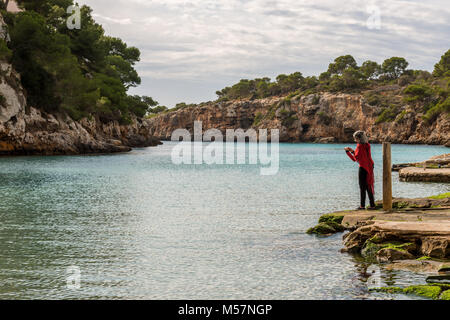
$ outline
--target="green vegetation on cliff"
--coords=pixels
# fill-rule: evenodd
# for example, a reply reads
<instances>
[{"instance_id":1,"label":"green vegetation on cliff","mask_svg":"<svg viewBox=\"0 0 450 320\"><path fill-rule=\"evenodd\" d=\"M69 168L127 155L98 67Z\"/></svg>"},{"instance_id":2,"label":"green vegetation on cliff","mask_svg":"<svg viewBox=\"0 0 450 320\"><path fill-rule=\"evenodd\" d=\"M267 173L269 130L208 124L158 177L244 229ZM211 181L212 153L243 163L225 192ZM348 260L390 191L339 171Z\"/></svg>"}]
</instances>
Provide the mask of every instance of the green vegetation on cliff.
<instances>
[{"instance_id":1,"label":"green vegetation on cliff","mask_svg":"<svg viewBox=\"0 0 450 320\"><path fill-rule=\"evenodd\" d=\"M104 121L117 120L128 124L132 115L152 117L156 114L174 111L195 105L180 103L171 109L160 105L150 97L130 96L127 89L140 85L141 80L134 67L140 59L140 50L129 46L120 39L106 35L102 26L96 23L88 6L81 6L81 24L79 29L68 29L67 22L73 13L67 13L67 8L74 4L74 0L17 0L18 4L26 11L15 13L7 12L3 9L7 0L0 0L0 8L12 40L0 40L0 60L9 61L21 75L21 82L26 91L29 104L47 112L65 112L75 119L93 115ZM377 108L377 123L407 120L411 113L420 114L426 122L432 123L443 113L450 113L450 49L441 58L432 72L406 69L410 63L401 57L391 57L380 63L368 60L359 65L351 55L344 55L336 58L328 66L327 70L316 76L305 76L300 72L278 75L274 81L267 77L241 80L237 83L216 92L219 102L240 99L256 99L277 96L287 97L284 103L288 107L295 98L315 93L313 104L320 104L320 92L336 92L361 93L368 104ZM298 122L296 116L285 112L282 116L282 124L288 127ZM331 119L329 115L319 113L321 122L327 126ZM263 115L255 120L256 125L267 118ZM271 110L268 119L275 114L276 110Z\"/></svg>"},{"instance_id":2,"label":"green vegetation on cliff","mask_svg":"<svg viewBox=\"0 0 450 320\"><path fill-rule=\"evenodd\" d=\"M376 122L380 123L403 119L409 113L401 107L408 104L413 107L415 112L422 113L425 121L432 123L441 113L450 113L450 50L448 50L436 65L432 74L426 71L418 70L407 70L409 63L402 57L392 57L384 61L381 65L373 61L365 61L360 67L351 55L346 55L338 57L330 64L327 71L321 73L319 77L314 76L304 77L300 71L288 75L280 74L273 82L267 77L252 80L243 79L238 83L216 92L219 101L226 101L238 99L257 99L275 96L288 95L287 103L294 96L306 95L319 92L340 92L359 93L366 91L364 97L369 105L380 107L380 112ZM385 95L378 92L378 87L397 85L402 88L402 92Z\"/></svg>"},{"instance_id":3,"label":"green vegetation on cliff","mask_svg":"<svg viewBox=\"0 0 450 320\"><path fill-rule=\"evenodd\" d=\"M225 100L229 100L243 98L263 98L271 96L290 93L295 91L313 93L313 91L345 91L358 90L367 87L371 81L379 80L386 81L394 80L398 78L404 73L408 63L404 58L393 57L384 61L382 65L372 61L366 61L360 66L358 66L355 59L350 55L337 57L333 62L329 64L328 70L320 74L318 78L314 76L304 77L301 72L296 72L289 75L282 74L276 77L276 81L272 83L270 78L260 78L252 80L244 79L232 86L228 87L216 92L220 99Z\"/></svg>"},{"instance_id":4,"label":"green vegetation on cliff","mask_svg":"<svg viewBox=\"0 0 450 320\"><path fill-rule=\"evenodd\" d=\"M92 10L87 6L81 7L80 28L69 29L66 22L72 14L67 13L67 8L74 4L73 0L19 0L17 4L26 11L13 13L2 10L2 14L7 25L11 40L7 44L4 40L0 41L0 59L9 61L21 75L22 84L27 94L28 104L50 113L65 112L75 119L90 116L98 116L101 121L118 120L122 123L129 123L132 114L142 117L158 103L148 97L130 96L127 92L129 88L139 85L141 81L134 67L140 59L140 53L137 48L128 46L121 39L107 36L102 26L96 23L92 16Z\"/></svg>"}]
</instances>

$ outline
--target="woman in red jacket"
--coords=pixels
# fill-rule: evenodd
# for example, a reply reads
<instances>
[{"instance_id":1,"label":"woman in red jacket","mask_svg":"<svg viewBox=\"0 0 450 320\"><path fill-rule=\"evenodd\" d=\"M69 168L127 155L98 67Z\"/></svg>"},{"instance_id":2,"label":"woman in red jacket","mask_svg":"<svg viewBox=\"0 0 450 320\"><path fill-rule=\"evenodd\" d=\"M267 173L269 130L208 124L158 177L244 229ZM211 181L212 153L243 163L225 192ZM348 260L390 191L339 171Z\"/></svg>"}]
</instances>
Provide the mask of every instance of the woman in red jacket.
<instances>
[{"instance_id":1,"label":"woman in red jacket","mask_svg":"<svg viewBox=\"0 0 450 320\"><path fill-rule=\"evenodd\" d=\"M346 147L345 150L350 159L359 163L359 181L361 200L359 210L365 210L366 191L369 197L370 203L370 209L375 209L374 194L374 175L373 171L374 167L374 162L371 156L371 148L366 135L364 131L358 131L353 134L354 139L357 144L356 150L351 149L350 147Z\"/></svg>"}]
</instances>

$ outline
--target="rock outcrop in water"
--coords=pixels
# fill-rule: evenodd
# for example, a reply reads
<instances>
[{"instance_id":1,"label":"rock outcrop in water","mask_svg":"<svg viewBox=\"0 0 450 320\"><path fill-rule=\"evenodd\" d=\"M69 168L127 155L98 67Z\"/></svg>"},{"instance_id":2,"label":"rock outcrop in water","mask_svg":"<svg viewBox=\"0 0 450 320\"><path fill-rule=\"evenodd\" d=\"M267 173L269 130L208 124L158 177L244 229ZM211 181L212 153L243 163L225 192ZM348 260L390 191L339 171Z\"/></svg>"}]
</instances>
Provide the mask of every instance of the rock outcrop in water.
<instances>
[{"instance_id":1,"label":"rock outcrop in water","mask_svg":"<svg viewBox=\"0 0 450 320\"><path fill-rule=\"evenodd\" d=\"M203 129L217 128L224 134L226 129L273 128L280 128L280 141L287 142L319 142L323 143L342 142L353 142L352 134L357 130L366 130L370 136L371 142L389 141L395 143L418 144L435 144L450 145L450 120L447 114L441 114L435 122L428 124L422 118L422 114L409 110L407 106L392 122L381 122L377 121L381 111L381 107L369 105L363 94L324 93L289 98L283 97L273 97L264 99L206 103L196 106L190 106L171 112L165 113L151 119L151 125L154 129L155 136L163 140L170 140L173 130L180 128L192 130L194 121L202 121ZM396 98L397 91L401 93L401 88L396 85L388 88L377 88L377 94L391 94Z\"/></svg>"},{"instance_id":2,"label":"rock outcrop in water","mask_svg":"<svg viewBox=\"0 0 450 320\"><path fill-rule=\"evenodd\" d=\"M341 211L323 215L319 220L319 226L309 229L307 233L314 234L329 235L346 229L351 231L344 235L345 252L361 253L366 258L376 259L379 263L398 260L411 259L415 257L425 256L446 259L450 258L450 198L448 193L433 197L412 199L402 198L395 198L393 202L393 212L384 212L381 208L381 201L376 202L378 210L361 210Z\"/></svg>"},{"instance_id":3,"label":"rock outcrop in water","mask_svg":"<svg viewBox=\"0 0 450 320\"><path fill-rule=\"evenodd\" d=\"M450 183L450 154L445 154L441 155L435 156L423 162L413 163L397 164L393 166L393 171L399 171L399 177L400 181L407 181L437 182Z\"/></svg>"},{"instance_id":4,"label":"rock outcrop in water","mask_svg":"<svg viewBox=\"0 0 450 320\"><path fill-rule=\"evenodd\" d=\"M366 212L358 211L345 215L342 221L343 226L350 229L350 233L344 235L345 250L351 252L361 252L363 256L373 256L379 262L384 262L408 259L423 256L438 258L450 258L450 199L446 193L435 197L414 199L398 198L394 199L393 204L394 209L391 213L378 210Z\"/></svg>"},{"instance_id":5,"label":"rock outcrop in water","mask_svg":"<svg viewBox=\"0 0 450 320\"><path fill-rule=\"evenodd\" d=\"M387 270L408 270L418 273L424 273L428 275L426 279L427 285L410 286L406 288L392 287L371 288L371 292L414 294L428 298L446 300L450 299L450 263L450 198L448 193L431 197L411 199L403 198L395 198L393 202L394 211L386 212L382 210L380 201L376 202L378 210L352 210L329 213L321 216L317 226L308 230L306 233L327 236L345 229L349 231L343 237L345 248L340 251L361 255L367 263L381 263ZM336 223L340 228L334 227Z\"/></svg>"},{"instance_id":6,"label":"rock outcrop in water","mask_svg":"<svg viewBox=\"0 0 450 320\"><path fill-rule=\"evenodd\" d=\"M450 168L428 168L410 167L406 167L408 168L403 168L399 170L399 177L400 181L411 182L431 182L450 183Z\"/></svg>"},{"instance_id":7,"label":"rock outcrop in water","mask_svg":"<svg viewBox=\"0 0 450 320\"><path fill-rule=\"evenodd\" d=\"M448 154L445 154L434 156L427 160L421 162L409 163L394 164L392 168L393 171L398 171L402 169L403 168L411 167L428 168L450 168L450 153L446 153Z\"/></svg>"}]
</instances>

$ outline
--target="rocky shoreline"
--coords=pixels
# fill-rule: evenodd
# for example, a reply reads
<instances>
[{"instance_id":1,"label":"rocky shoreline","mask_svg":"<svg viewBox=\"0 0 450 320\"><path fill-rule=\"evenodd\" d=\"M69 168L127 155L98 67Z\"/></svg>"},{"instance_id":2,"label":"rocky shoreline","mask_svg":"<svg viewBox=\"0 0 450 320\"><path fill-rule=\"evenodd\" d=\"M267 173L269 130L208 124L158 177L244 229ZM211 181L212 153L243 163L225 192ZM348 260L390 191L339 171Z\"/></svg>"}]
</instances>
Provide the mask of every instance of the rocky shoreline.
<instances>
[{"instance_id":1,"label":"rocky shoreline","mask_svg":"<svg viewBox=\"0 0 450 320\"><path fill-rule=\"evenodd\" d=\"M437 182L450 183L450 154L445 154L433 157L428 160L421 162L415 163L397 164L393 166L393 171L398 171L400 181L410 182L414 181L431 182Z\"/></svg>"},{"instance_id":2,"label":"rocky shoreline","mask_svg":"<svg viewBox=\"0 0 450 320\"><path fill-rule=\"evenodd\" d=\"M407 270L428 275L426 279L429 284L402 288L378 288L381 292L415 294L434 299L450 299L450 285L448 281L450 277L450 192L433 197L412 199L396 198L393 202L393 210L388 212L383 211L381 203L377 201L377 210L359 210L341 211L322 215L317 226L309 229L306 233L327 236L334 233L346 231L343 237L344 248L340 252L359 255L369 263L383 264L388 269L396 269ZM430 297L430 290L435 293Z\"/></svg>"},{"instance_id":3,"label":"rocky shoreline","mask_svg":"<svg viewBox=\"0 0 450 320\"><path fill-rule=\"evenodd\" d=\"M46 113L27 103L27 94L22 86L21 77L11 64L2 59L0 63L0 156L19 155L68 155L102 153L128 152L134 147L145 147L159 145L160 141L154 137L152 128L148 119L138 118L132 114L129 124L121 124L117 121L103 122L94 117L75 121L65 114L61 113ZM8 28L3 19L0 14L0 39L9 39Z\"/></svg>"},{"instance_id":4,"label":"rocky shoreline","mask_svg":"<svg viewBox=\"0 0 450 320\"><path fill-rule=\"evenodd\" d=\"M384 141L403 144L422 144L445 145L450 146L450 119L446 113L441 115L431 124L426 123L422 118L422 114L411 110L403 112L391 121L379 122L379 115L383 108L371 105L366 97L372 92L370 91L359 94L323 92L301 96L272 97L263 99L247 99L223 102L211 102L186 107L160 114L150 119L151 125L154 129L155 137L162 140L170 140L172 132L179 128L185 128L192 133L194 121L202 121L203 130L218 129L224 134L226 129L280 129L280 142L305 142L328 143L353 142L352 134L357 130L366 130L372 143L380 143ZM396 100L403 90L400 86L389 86L376 89L377 94L392 96Z\"/></svg>"},{"instance_id":5,"label":"rocky shoreline","mask_svg":"<svg viewBox=\"0 0 450 320\"><path fill-rule=\"evenodd\" d=\"M430 159L420 162L410 163L394 164L392 168L393 171L399 171L403 168L412 167L425 168L423 169L433 168L431 169L440 168L450 168L450 153L446 153L448 154L444 154L432 157Z\"/></svg>"},{"instance_id":6,"label":"rocky shoreline","mask_svg":"<svg viewBox=\"0 0 450 320\"><path fill-rule=\"evenodd\" d=\"M27 105L26 97L20 82L20 75L14 71L11 65L3 62L0 66L0 93L3 98L0 108L0 155L67 155L101 153L129 152L133 147L145 147L159 145L160 141L154 138L152 129L149 120L132 117L130 125L120 125L116 120L105 124L94 118L90 119L84 118L79 121L75 121L66 115L60 114L48 114Z\"/></svg>"},{"instance_id":7,"label":"rocky shoreline","mask_svg":"<svg viewBox=\"0 0 450 320\"><path fill-rule=\"evenodd\" d=\"M400 181L409 182L437 182L450 183L450 168L431 168L433 169L408 167L409 168L404 168L399 171L399 177Z\"/></svg>"}]
</instances>

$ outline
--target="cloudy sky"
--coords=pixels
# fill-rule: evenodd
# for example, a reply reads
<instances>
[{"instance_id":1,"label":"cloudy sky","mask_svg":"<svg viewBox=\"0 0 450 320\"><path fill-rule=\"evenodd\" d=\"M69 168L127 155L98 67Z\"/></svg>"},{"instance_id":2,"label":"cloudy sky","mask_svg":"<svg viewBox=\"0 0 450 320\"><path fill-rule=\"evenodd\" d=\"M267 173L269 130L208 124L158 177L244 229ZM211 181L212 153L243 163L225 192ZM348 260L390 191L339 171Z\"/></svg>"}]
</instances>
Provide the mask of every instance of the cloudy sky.
<instances>
[{"instance_id":1,"label":"cloudy sky","mask_svg":"<svg viewBox=\"0 0 450 320\"><path fill-rule=\"evenodd\" d=\"M386 57L401 56L409 60L411 68L431 70L442 54L450 48L450 8L447 0L411 1L400 0L348 1L324 0L115 0L76 0L81 4L87 4L93 8L96 20L103 25L109 35L117 36L141 50L141 62L136 66L142 78L142 85L132 90L135 94L150 95L162 104L170 107L179 102L192 103L216 99L215 91L245 78L268 77L274 78L279 74L300 71L305 75L316 75L327 69L329 62L339 55L350 54L360 63L368 59L382 62Z\"/></svg>"}]
</instances>

